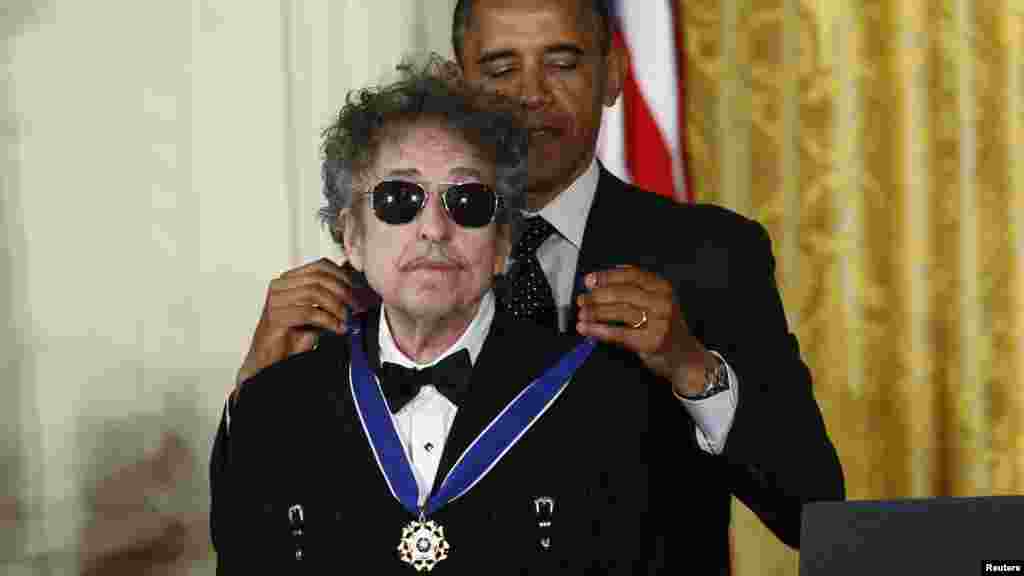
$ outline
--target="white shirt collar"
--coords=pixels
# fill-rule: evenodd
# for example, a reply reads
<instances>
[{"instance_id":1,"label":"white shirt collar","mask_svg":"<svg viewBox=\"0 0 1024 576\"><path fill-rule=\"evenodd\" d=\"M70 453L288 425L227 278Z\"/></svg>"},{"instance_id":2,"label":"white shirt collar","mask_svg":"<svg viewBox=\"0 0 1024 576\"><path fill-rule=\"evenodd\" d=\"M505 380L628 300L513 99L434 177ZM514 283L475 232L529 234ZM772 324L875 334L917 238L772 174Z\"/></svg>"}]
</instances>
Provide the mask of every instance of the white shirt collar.
<instances>
[{"instance_id":1,"label":"white shirt collar","mask_svg":"<svg viewBox=\"0 0 1024 576\"><path fill-rule=\"evenodd\" d=\"M436 359L428 364L419 364L406 356L398 347L395 342L385 315L383 305L381 308L378 334L379 354L381 363L389 362L408 368L415 368L420 369L434 365L450 355L464 348L468 349L470 355L471 363L475 363L488 333L495 313L495 304L493 292L489 289L481 300L476 316L457 341Z\"/></svg>"},{"instance_id":2,"label":"white shirt collar","mask_svg":"<svg viewBox=\"0 0 1024 576\"><path fill-rule=\"evenodd\" d=\"M580 250L588 214L594 199L600 176L600 171L595 157L585 172L570 185L566 190L559 194L540 211L539 215L549 222L558 232L562 236Z\"/></svg>"}]
</instances>

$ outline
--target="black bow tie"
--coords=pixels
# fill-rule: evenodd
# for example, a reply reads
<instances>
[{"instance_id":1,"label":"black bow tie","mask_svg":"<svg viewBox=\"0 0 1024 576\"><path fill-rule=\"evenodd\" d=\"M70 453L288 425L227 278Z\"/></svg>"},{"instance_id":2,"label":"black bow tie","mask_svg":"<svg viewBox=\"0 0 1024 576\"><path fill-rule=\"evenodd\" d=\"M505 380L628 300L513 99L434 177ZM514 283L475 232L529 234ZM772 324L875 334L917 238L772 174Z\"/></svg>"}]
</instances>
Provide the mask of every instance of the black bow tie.
<instances>
[{"instance_id":1,"label":"black bow tie","mask_svg":"<svg viewBox=\"0 0 1024 576\"><path fill-rule=\"evenodd\" d=\"M383 363L379 372L382 389L392 411L396 413L418 394L422 385L432 385L455 405L459 406L459 398L468 392L472 367L469 352L466 348L452 354L433 366L422 369L407 368L393 363Z\"/></svg>"}]
</instances>

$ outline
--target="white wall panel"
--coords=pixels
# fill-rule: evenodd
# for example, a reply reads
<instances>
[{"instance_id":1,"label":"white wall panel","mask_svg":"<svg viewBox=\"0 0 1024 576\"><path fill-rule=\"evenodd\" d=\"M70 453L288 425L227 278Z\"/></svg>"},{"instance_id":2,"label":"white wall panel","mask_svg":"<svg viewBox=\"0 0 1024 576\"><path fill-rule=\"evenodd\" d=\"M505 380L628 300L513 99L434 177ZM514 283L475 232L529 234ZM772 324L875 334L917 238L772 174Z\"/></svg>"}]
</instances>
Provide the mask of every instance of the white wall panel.
<instances>
[{"instance_id":1,"label":"white wall panel","mask_svg":"<svg viewBox=\"0 0 1024 576\"><path fill-rule=\"evenodd\" d=\"M314 218L320 205L319 136L349 89L390 78L394 66L408 51L427 48L447 54L451 0L304 1L196 0L189 2L140 1L6 0L0 28L4 82L0 132L0 328L0 573L43 573L47 566L73 573L79 548L107 551L159 534L163 528L146 507L182 521L189 532L189 550L171 573L209 573L209 548L205 529L208 500L206 459L221 407L254 328L269 280L288 267L337 252ZM164 483L153 461L167 432L179 436L186 451L174 464L171 484ZM120 532L103 523L105 516L135 528Z\"/></svg>"}]
</instances>

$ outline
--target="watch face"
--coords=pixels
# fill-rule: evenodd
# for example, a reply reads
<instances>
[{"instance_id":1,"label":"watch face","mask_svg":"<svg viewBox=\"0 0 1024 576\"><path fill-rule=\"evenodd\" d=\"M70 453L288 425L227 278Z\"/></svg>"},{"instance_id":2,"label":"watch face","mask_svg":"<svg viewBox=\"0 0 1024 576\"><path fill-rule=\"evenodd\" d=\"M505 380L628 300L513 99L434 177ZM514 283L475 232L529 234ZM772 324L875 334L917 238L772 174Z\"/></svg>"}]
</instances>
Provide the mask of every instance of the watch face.
<instances>
[{"instance_id":1,"label":"watch face","mask_svg":"<svg viewBox=\"0 0 1024 576\"><path fill-rule=\"evenodd\" d=\"M705 394L709 395L717 393L728 389L728 373L725 364L720 362L715 370L708 374L708 380L706 383L706 387Z\"/></svg>"},{"instance_id":2,"label":"watch face","mask_svg":"<svg viewBox=\"0 0 1024 576\"><path fill-rule=\"evenodd\" d=\"M702 393L695 395L682 395L683 398L691 400L700 400L708 398L729 389L729 385L728 370L724 362L720 361L715 369L705 371L705 387Z\"/></svg>"}]
</instances>

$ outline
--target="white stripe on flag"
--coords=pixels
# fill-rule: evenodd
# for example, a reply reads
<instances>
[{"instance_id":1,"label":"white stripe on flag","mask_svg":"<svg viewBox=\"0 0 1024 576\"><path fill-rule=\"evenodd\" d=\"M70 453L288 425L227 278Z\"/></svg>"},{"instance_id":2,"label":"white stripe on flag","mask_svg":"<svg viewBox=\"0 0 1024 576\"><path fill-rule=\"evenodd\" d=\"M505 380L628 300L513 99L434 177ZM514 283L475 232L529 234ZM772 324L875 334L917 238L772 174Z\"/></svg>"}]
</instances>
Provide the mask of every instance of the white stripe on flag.
<instances>
[{"instance_id":1,"label":"white stripe on flag","mask_svg":"<svg viewBox=\"0 0 1024 576\"><path fill-rule=\"evenodd\" d=\"M623 104L623 97L619 97L613 107L604 110L598 143L598 156L603 164L610 172L626 182L631 181L626 162L625 135Z\"/></svg>"}]
</instances>

